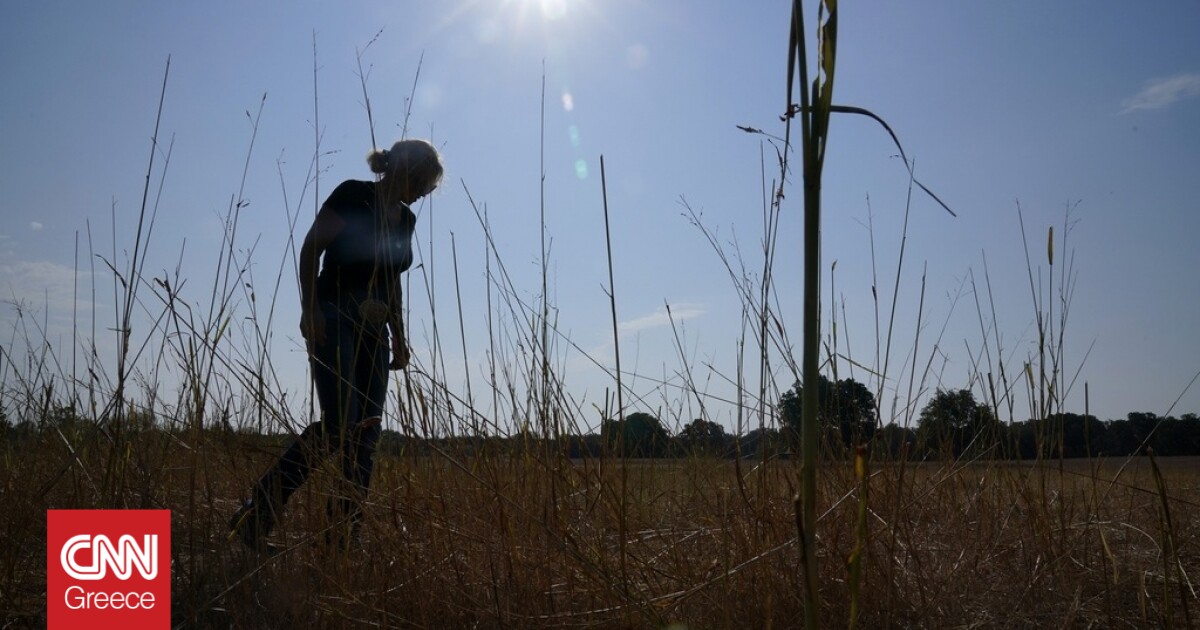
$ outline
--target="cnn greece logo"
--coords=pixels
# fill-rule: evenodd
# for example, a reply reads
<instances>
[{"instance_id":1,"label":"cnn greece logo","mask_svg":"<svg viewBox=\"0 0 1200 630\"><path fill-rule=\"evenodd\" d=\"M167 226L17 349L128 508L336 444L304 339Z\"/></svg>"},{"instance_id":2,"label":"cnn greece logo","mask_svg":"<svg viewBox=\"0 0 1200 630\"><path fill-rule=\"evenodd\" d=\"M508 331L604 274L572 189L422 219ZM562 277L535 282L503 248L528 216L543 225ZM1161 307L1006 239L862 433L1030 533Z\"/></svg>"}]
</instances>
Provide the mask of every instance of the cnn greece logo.
<instances>
[{"instance_id":1,"label":"cnn greece logo","mask_svg":"<svg viewBox=\"0 0 1200 630\"><path fill-rule=\"evenodd\" d=\"M139 547L131 535L121 535L116 545L105 535L90 536L85 533L71 538L62 546L61 563L64 570L71 578L83 581L104 579L110 566L118 579L126 580L130 578L135 567L145 580L154 580L157 576L158 559L157 548L158 536L154 534L143 536L143 544ZM76 558L79 551L91 551L92 563L87 565L81 565Z\"/></svg>"},{"instance_id":2,"label":"cnn greece logo","mask_svg":"<svg viewBox=\"0 0 1200 630\"><path fill-rule=\"evenodd\" d=\"M47 565L47 620L49 628L167 628L170 622L170 513L166 510L52 510L48 512Z\"/></svg>"}]
</instances>

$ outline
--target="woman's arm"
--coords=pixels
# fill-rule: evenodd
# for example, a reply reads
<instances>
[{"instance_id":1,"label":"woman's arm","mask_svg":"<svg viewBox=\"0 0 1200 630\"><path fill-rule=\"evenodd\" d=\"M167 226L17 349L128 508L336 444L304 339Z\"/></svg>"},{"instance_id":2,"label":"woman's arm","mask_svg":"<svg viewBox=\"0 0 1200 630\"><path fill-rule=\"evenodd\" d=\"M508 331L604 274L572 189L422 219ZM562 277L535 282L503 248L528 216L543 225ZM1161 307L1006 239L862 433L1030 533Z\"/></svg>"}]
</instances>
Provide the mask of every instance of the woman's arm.
<instances>
[{"instance_id":1,"label":"woman's arm","mask_svg":"<svg viewBox=\"0 0 1200 630\"><path fill-rule=\"evenodd\" d=\"M391 340L392 352L392 360L389 368L395 370L404 369L409 362L410 354L407 343L404 321L402 290L400 284L400 278L396 277L394 286L388 298L388 308L389 312L388 325Z\"/></svg>"},{"instance_id":2,"label":"woman's arm","mask_svg":"<svg viewBox=\"0 0 1200 630\"><path fill-rule=\"evenodd\" d=\"M320 345L324 343L324 319L318 306L320 297L317 288L317 281L320 258L344 226L345 221L327 206L323 206L306 235L301 248L299 263L299 280L301 300L301 331L304 338L309 341Z\"/></svg>"},{"instance_id":3,"label":"woman's arm","mask_svg":"<svg viewBox=\"0 0 1200 630\"><path fill-rule=\"evenodd\" d=\"M390 334L392 351L392 360L389 367L393 370L398 370L406 368L410 359L410 352L408 347L401 312L395 312L390 316L388 324Z\"/></svg>"}]
</instances>

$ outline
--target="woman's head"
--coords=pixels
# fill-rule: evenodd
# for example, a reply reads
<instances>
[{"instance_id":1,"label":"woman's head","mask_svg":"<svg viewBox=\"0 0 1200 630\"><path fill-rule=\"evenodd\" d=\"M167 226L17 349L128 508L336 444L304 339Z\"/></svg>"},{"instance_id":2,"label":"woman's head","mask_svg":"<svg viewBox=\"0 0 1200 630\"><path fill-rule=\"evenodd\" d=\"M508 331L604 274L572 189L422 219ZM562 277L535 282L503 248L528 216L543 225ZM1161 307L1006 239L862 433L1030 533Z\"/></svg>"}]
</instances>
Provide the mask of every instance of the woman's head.
<instances>
[{"instance_id":1,"label":"woman's head","mask_svg":"<svg viewBox=\"0 0 1200 630\"><path fill-rule=\"evenodd\" d=\"M406 203L410 203L432 192L438 185L443 175L444 171L440 156L437 151L428 141L412 139L398 141L389 149L371 151L367 160L372 171L383 176L384 182Z\"/></svg>"}]
</instances>

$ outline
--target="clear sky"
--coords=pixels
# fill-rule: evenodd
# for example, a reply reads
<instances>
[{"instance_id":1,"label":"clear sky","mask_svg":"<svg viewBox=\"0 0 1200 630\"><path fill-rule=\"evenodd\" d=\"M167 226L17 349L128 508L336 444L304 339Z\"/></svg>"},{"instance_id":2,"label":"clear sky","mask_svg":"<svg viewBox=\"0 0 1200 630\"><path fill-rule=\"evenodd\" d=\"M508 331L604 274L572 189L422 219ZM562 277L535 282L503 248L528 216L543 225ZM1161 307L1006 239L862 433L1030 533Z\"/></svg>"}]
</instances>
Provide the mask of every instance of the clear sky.
<instances>
[{"instance_id":1,"label":"clear sky","mask_svg":"<svg viewBox=\"0 0 1200 630\"><path fill-rule=\"evenodd\" d=\"M260 300L284 269L271 352L284 388L307 392L288 237L301 238L316 205L341 179L371 177L364 160L372 141L356 59L360 55L379 144L397 140L407 117L408 135L433 139L449 167L441 190L420 204L420 266L412 272L410 333L419 365L428 372L436 321L450 387L461 392L464 357L457 320L451 242L457 250L469 368L480 398L488 349L484 236L466 190L490 218L494 241L520 299L536 305L541 294L540 171L543 144L550 298L559 331L556 360L569 389L589 415L613 383L591 363L613 366L599 156L605 159L622 361L644 410L686 420L699 414L695 401L678 390L687 373L709 394L729 398L743 329L741 300L718 254L685 214L685 200L729 254L739 252L753 282L762 272L763 186L778 176L773 147L737 124L782 136L789 3L670 0L481 0L269 3L69 2L5 2L0 10L0 188L0 332L13 353L18 310L48 326L51 343L69 346L73 304L91 317L91 289L75 294L76 266L89 288L88 229L96 252L112 259L114 221L118 268L133 244L163 75L170 59L153 192L163 183L145 274L185 276L184 300L206 309L226 218L243 189L236 244ZM975 365L1004 364L1011 377L1036 352L1035 291L1058 322L1064 268L1072 288L1063 352L1070 410L1082 412L1085 381L1093 414L1108 420L1136 410L1166 413L1200 369L1200 3L1176 0L1137 8L1115 3L920 2L842 3L835 102L871 109L893 125L922 180L958 213L956 219L919 193L912 196L885 399L907 396L915 339L918 380L929 363L926 389L967 387ZM877 367L872 249L884 327L889 318L908 196L908 176L883 130L864 118L834 118L825 172L824 311L838 310L838 351L866 367ZM800 346L801 210L798 177L784 202L774 269L779 315L797 352ZM112 279L97 262L95 303L101 331L112 326ZM1193 386L1171 413L1200 412L1200 386ZM734 412L714 401L706 412L732 428ZM779 389L793 381L776 352L772 360ZM1053 268L1045 256L1049 227L1057 240ZM1030 245L1029 266L1021 237L1019 203ZM875 388L878 382L858 366L853 376ZM310 183L309 168L319 153L320 178ZM237 294L237 314L249 313L248 297ZM665 315L669 303L680 341Z\"/></svg>"}]
</instances>

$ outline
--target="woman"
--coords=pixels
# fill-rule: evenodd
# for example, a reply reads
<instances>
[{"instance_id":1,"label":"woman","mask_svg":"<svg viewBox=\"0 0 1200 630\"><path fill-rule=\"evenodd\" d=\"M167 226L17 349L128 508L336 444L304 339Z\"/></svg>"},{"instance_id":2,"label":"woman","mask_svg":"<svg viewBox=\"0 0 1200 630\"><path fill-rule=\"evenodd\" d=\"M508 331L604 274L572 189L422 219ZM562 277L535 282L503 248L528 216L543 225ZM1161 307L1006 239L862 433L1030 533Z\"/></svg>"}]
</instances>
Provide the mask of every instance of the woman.
<instances>
[{"instance_id":1,"label":"woman","mask_svg":"<svg viewBox=\"0 0 1200 630\"><path fill-rule=\"evenodd\" d=\"M256 551L276 550L266 539L288 499L321 460L340 450L342 470L349 490L327 503L331 526L326 538L347 546L356 540L362 505L370 482L373 452L380 433L387 385L387 369L405 369L410 357L403 326L400 274L409 268L413 258L411 245L416 219L409 205L436 189L444 172L437 150L424 140L401 140L389 150L374 151L367 157L371 170L381 176L377 182L348 180L339 185L322 206L301 247L299 266L302 316L300 326L307 348L322 419L310 425L253 488L252 497L237 511L230 524L231 534Z\"/></svg>"}]
</instances>

